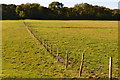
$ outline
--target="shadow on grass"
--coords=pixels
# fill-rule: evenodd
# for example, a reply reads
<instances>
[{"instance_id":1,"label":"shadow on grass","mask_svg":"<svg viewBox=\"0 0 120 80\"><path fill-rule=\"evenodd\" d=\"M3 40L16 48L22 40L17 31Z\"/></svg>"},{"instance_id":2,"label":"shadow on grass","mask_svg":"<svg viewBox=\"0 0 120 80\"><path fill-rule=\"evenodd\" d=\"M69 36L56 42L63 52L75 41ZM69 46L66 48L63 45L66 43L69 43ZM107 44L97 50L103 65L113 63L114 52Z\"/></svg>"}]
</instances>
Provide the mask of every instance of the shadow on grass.
<instances>
[{"instance_id":1,"label":"shadow on grass","mask_svg":"<svg viewBox=\"0 0 120 80\"><path fill-rule=\"evenodd\" d=\"M112 27L59 27L62 28L75 28L88 29L112 29Z\"/></svg>"},{"instance_id":2,"label":"shadow on grass","mask_svg":"<svg viewBox=\"0 0 120 80\"><path fill-rule=\"evenodd\" d=\"M67 28L65 29L69 28L67 29L74 28L78 29L76 28L81 29L113 29L113 27L39 27L42 28Z\"/></svg>"}]
</instances>

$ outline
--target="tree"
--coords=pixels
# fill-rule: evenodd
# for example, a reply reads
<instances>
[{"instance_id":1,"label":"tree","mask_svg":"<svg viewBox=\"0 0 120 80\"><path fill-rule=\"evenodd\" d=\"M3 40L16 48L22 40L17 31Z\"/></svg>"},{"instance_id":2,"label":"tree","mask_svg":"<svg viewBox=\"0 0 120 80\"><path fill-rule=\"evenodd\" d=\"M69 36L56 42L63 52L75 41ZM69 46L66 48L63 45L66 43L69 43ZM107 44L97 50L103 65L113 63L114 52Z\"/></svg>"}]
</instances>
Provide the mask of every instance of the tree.
<instances>
[{"instance_id":1,"label":"tree","mask_svg":"<svg viewBox=\"0 0 120 80\"><path fill-rule=\"evenodd\" d=\"M50 3L48 7L51 11L50 10L51 14L52 16L53 14L53 19L63 19L63 13L64 13L63 9L64 7L63 6L65 5L59 2L55 2L57 1Z\"/></svg>"},{"instance_id":2,"label":"tree","mask_svg":"<svg viewBox=\"0 0 120 80\"><path fill-rule=\"evenodd\" d=\"M30 18L35 19L37 18L38 19L40 15L39 11L40 5L41 4L33 3L31 4L30 5Z\"/></svg>"},{"instance_id":3,"label":"tree","mask_svg":"<svg viewBox=\"0 0 120 80\"><path fill-rule=\"evenodd\" d=\"M17 6L16 9L16 13L22 18L30 18L30 7L31 9L30 3L26 3L28 4L22 4Z\"/></svg>"},{"instance_id":4,"label":"tree","mask_svg":"<svg viewBox=\"0 0 120 80\"><path fill-rule=\"evenodd\" d=\"M20 18L27 19L56 19L54 20L59 19L75 19L79 20L84 19L106 20L118 20L120 15L120 9L111 9L101 6L94 5L96 6L94 6L90 4L86 3L77 4L73 7L72 8L64 7L63 6L65 5L59 2L53 2L51 3L50 3L48 8L40 5L41 4L35 3L30 4L32 3L30 3L18 5L11 4L7 5L6 4L2 4L2 10L0 10L1 13L2 11L2 19L22 19Z\"/></svg>"},{"instance_id":5,"label":"tree","mask_svg":"<svg viewBox=\"0 0 120 80\"><path fill-rule=\"evenodd\" d=\"M52 2L51 5L50 3L48 8L50 8L52 10L63 8L64 5L62 3L58 2Z\"/></svg>"},{"instance_id":6,"label":"tree","mask_svg":"<svg viewBox=\"0 0 120 80\"><path fill-rule=\"evenodd\" d=\"M114 9L113 11L112 9L112 13L113 19L114 19L118 20L120 16L120 9Z\"/></svg>"},{"instance_id":7,"label":"tree","mask_svg":"<svg viewBox=\"0 0 120 80\"><path fill-rule=\"evenodd\" d=\"M2 4L2 18L5 19L18 19L18 15L16 13L15 8L16 10L16 5L12 4L6 5L7 4Z\"/></svg>"},{"instance_id":8,"label":"tree","mask_svg":"<svg viewBox=\"0 0 120 80\"><path fill-rule=\"evenodd\" d=\"M79 16L78 20L79 19L92 19L93 18L95 13L94 6L91 5L87 3L80 3L82 4L77 4L74 6L74 10L75 10L77 16Z\"/></svg>"},{"instance_id":9,"label":"tree","mask_svg":"<svg viewBox=\"0 0 120 80\"><path fill-rule=\"evenodd\" d=\"M2 5L0 3L0 20L2 20Z\"/></svg>"}]
</instances>

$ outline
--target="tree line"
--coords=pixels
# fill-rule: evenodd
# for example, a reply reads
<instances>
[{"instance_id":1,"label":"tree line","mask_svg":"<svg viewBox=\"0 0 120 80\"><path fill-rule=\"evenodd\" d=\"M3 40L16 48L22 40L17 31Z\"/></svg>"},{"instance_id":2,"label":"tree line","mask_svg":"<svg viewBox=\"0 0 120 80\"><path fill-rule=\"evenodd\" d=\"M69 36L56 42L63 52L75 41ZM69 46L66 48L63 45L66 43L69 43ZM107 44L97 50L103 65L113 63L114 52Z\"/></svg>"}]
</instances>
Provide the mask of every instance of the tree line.
<instances>
[{"instance_id":1,"label":"tree line","mask_svg":"<svg viewBox=\"0 0 120 80\"><path fill-rule=\"evenodd\" d=\"M88 4L89 3L83 3L74 5L74 7L69 7L71 8L65 7L63 6L65 5L59 2L54 2L50 3L48 7L41 6L40 4L36 3L28 3L19 5L11 4L1 4L2 6L2 10L1 9L0 12L2 11L2 17L3 20L12 19L33 19L50 20L118 20L120 19L119 17L120 13L120 9L112 9L101 6Z\"/></svg>"}]
</instances>

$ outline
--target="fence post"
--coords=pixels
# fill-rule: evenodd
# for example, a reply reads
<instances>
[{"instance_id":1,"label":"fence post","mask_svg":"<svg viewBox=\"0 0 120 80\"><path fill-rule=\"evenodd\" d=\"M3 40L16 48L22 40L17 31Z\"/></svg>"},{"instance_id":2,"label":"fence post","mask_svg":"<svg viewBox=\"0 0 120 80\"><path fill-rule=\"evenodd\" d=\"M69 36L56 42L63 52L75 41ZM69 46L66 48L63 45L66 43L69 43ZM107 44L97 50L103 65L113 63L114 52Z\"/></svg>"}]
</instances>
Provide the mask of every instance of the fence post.
<instances>
[{"instance_id":1,"label":"fence post","mask_svg":"<svg viewBox=\"0 0 120 80\"><path fill-rule=\"evenodd\" d=\"M109 60L109 80L112 80L112 57L110 57Z\"/></svg>"},{"instance_id":2,"label":"fence post","mask_svg":"<svg viewBox=\"0 0 120 80\"><path fill-rule=\"evenodd\" d=\"M58 56L59 56L58 47L56 52L57 52L56 58L57 56L57 61L59 61Z\"/></svg>"},{"instance_id":3,"label":"fence post","mask_svg":"<svg viewBox=\"0 0 120 80\"><path fill-rule=\"evenodd\" d=\"M82 70L84 61L84 53L82 53L82 58L80 68L79 72L79 76L83 75L82 74Z\"/></svg>"},{"instance_id":4,"label":"fence post","mask_svg":"<svg viewBox=\"0 0 120 80\"><path fill-rule=\"evenodd\" d=\"M68 51L66 49L66 57L65 66L66 70L68 66Z\"/></svg>"},{"instance_id":5,"label":"fence post","mask_svg":"<svg viewBox=\"0 0 120 80\"><path fill-rule=\"evenodd\" d=\"M42 42L42 43L44 47L44 39Z\"/></svg>"},{"instance_id":6,"label":"fence post","mask_svg":"<svg viewBox=\"0 0 120 80\"><path fill-rule=\"evenodd\" d=\"M46 46L46 50L48 47L47 42L45 46Z\"/></svg>"},{"instance_id":7,"label":"fence post","mask_svg":"<svg viewBox=\"0 0 120 80\"><path fill-rule=\"evenodd\" d=\"M50 45L50 54L52 54L52 45Z\"/></svg>"}]
</instances>

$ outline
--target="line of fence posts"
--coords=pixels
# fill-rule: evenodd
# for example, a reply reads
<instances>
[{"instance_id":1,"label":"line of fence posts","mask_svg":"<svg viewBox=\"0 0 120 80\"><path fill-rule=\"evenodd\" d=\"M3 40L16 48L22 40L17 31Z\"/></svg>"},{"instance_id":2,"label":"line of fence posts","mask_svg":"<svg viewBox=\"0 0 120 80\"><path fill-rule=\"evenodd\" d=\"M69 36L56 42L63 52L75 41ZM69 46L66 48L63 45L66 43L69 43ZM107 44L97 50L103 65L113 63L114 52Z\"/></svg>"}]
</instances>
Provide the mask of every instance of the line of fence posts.
<instances>
[{"instance_id":1,"label":"line of fence posts","mask_svg":"<svg viewBox=\"0 0 120 80\"><path fill-rule=\"evenodd\" d=\"M110 57L109 60L109 80L112 80L112 57ZM82 75L82 71L84 62L84 53L82 53L81 66L80 64L79 75L80 77ZM66 54L65 65L66 70L68 66L68 50L66 50ZM48 52L48 44L46 42L46 45L44 41L41 42L46 48ZM58 59L59 56L58 47L56 52L57 52L56 58L57 56L57 61L59 61L59 57ZM50 54L52 54L52 45L50 45ZM23 20L21 21L25 24L24 25L28 27L25 22ZM32 32L31 32L32 34L34 33ZM29 29L30 28L28 28L28 29Z\"/></svg>"},{"instance_id":2,"label":"line of fence posts","mask_svg":"<svg viewBox=\"0 0 120 80\"><path fill-rule=\"evenodd\" d=\"M109 80L112 80L112 57L110 57L109 60ZM85 55L86 54L82 53L81 66L80 64L79 75L81 77L84 63L84 59ZM65 67L67 70L68 64L68 50L66 50L66 54L65 63ZM57 51L57 61L59 61L58 56L59 56L58 47L56 53Z\"/></svg>"},{"instance_id":3,"label":"line of fence posts","mask_svg":"<svg viewBox=\"0 0 120 80\"><path fill-rule=\"evenodd\" d=\"M112 57L110 57L109 60L109 80L112 80ZM80 78L81 77L83 68L84 61L84 57L85 55L86 54L82 53L81 66L80 64L79 73ZM65 63L65 67L67 70L68 64L68 50L66 50ZM57 53L56 56L58 62L59 60L58 56L59 58L59 52L57 47L56 52ZM43 40L42 44L43 42L43 46L44 44L46 48L48 51L48 44L45 44ZM50 54L52 54L52 45L50 45Z\"/></svg>"},{"instance_id":4,"label":"line of fence posts","mask_svg":"<svg viewBox=\"0 0 120 80\"><path fill-rule=\"evenodd\" d=\"M84 63L84 58L85 54L83 53L82 52L82 57L80 66L79 71L79 76L81 77ZM112 80L112 57L110 57L109 60L109 80ZM68 64L68 50L66 50L65 63L65 67L67 70ZM58 62L59 60L58 56L59 58L59 52L57 47L56 52L57 53L56 56ZM47 50L48 49L48 45L43 42L43 46L44 44ZM50 54L52 54L52 45L50 45Z\"/></svg>"},{"instance_id":5,"label":"line of fence posts","mask_svg":"<svg viewBox=\"0 0 120 80\"><path fill-rule=\"evenodd\" d=\"M80 77L82 74L83 65L84 61L84 53L82 53L81 66L80 64L79 75ZM67 70L68 64L68 50L66 50L65 63L65 67ZM58 60L59 62L59 57L58 59L59 55L58 48L56 50L57 55L56 53L57 62ZM52 45L50 45L50 52L52 55ZM46 47L47 49L47 45L46 43Z\"/></svg>"}]
</instances>

